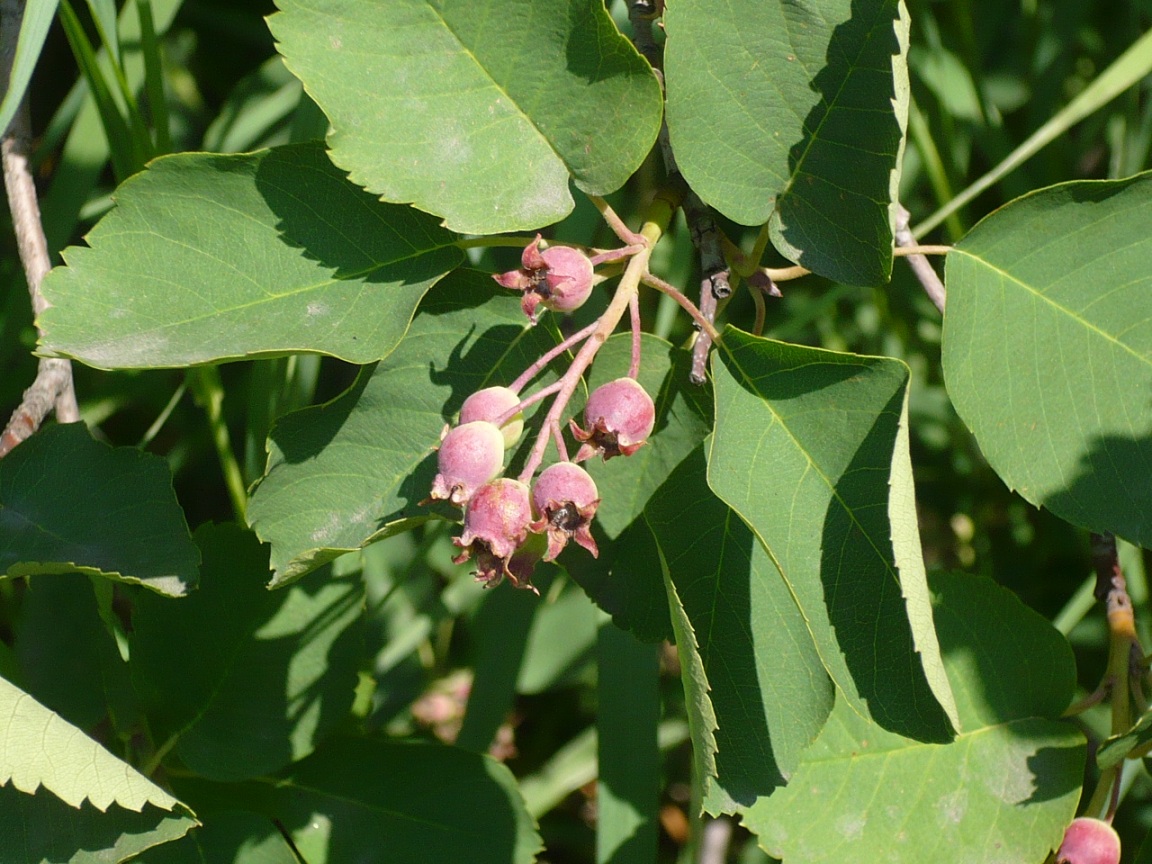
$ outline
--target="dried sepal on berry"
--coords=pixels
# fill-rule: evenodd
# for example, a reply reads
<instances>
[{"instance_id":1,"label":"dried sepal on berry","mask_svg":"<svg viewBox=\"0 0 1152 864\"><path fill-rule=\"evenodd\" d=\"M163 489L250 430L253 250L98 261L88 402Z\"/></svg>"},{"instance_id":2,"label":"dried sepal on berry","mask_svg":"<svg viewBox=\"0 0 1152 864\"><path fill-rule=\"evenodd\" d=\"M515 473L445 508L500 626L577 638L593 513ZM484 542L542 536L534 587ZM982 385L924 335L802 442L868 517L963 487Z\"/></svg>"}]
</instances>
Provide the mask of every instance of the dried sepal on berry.
<instances>
[{"instance_id":1,"label":"dried sepal on berry","mask_svg":"<svg viewBox=\"0 0 1152 864\"><path fill-rule=\"evenodd\" d=\"M433 481L429 500L446 500L461 506L465 505L478 488L498 476L503 469L504 451L504 437L500 429L491 423L483 421L473 421L446 431L438 451L438 472Z\"/></svg>"},{"instance_id":2,"label":"dried sepal on berry","mask_svg":"<svg viewBox=\"0 0 1152 864\"><path fill-rule=\"evenodd\" d=\"M561 312L568 312L580 308L590 295L593 285L593 266L589 258L578 250L564 246L554 246L540 251L540 234L522 252L522 265L519 269L493 275L494 280L503 287L524 292L521 302L522 309L534 324L538 306Z\"/></svg>"},{"instance_id":3,"label":"dried sepal on berry","mask_svg":"<svg viewBox=\"0 0 1152 864\"><path fill-rule=\"evenodd\" d=\"M494 386L474 392L464 402L460 411L460 424L478 421L495 422L499 417L517 406L521 400L517 393L506 387ZM520 439L524 426L524 417L522 412L517 412L499 427L504 439L505 450L513 447Z\"/></svg>"},{"instance_id":4,"label":"dried sepal on berry","mask_svg":"<svg viewBox=\"0 0 1152 864\"><path fill-rule=\"evenodd\" d=\"M598 558L598 547L590 531L590 526L600 502L598 491L594 481L583 468L570 462L559 462L544 470L537 479L532 489L532 499L538 517L530 526L532 531L546 534L548 543L544 561L553 561L571 539Z\"/></svg>"},{"instance_id":5,"label":"dried sepal on berry","mask_svg":"<svg viewBox=\"0 0 1152 864\"><path fill-rule=\"evenodd\" d=\"M531 589L530 568L525 572L520 561L513 567L514 556L527 539L532 518L529 489L525 484L513 479L501 478L485 484L475 491L465 511L463 535L452 540L463 551L452 560L459 564L473 558L476 568L476 578L487 586L496 585L506 577L514 586Z\"/></svg>"},{"instance_id":6,"label":"dried sepal on berry","mask_svg":"<svg viewBox=\"0 0 1152 864\"><path fill-rule=\"evenodd\" d=\"M620 378L600 386L590 396L584 410L586 428L579 427L574 420L570 423L573 434L582 444L574 461L583 461L599 453L605 461L619 455L629 456L643 445L655 426L655 407L652 399L638 382L631 378Z\"/></svg>"}]
</instances>

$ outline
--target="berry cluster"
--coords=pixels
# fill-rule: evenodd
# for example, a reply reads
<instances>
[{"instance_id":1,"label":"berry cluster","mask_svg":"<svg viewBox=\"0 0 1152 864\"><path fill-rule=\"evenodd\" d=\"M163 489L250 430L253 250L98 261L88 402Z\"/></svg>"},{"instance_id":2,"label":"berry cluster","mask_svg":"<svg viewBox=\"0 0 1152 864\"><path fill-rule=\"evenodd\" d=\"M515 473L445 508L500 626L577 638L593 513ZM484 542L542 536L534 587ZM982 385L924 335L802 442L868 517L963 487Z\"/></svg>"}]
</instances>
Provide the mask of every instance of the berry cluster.
<instances>
[{"instance_id":1,"label":"berry cluster","mask_svg":"<svg viewBox=\"0 0 1152 864\"><path fill-rule=\"evenodd\" d=\"M453 541L461 550L454 562L474 561L477 579L491 586L505 579L517 587L536 591L530 579L536 562L554 560L571 540L596 556L599 550L589 528L601 500L595 482L578 463L599 455L605 460L632 454L643 445L655 426L655 403L636 380L639 364L639 323L634 293L628 302L633 314L633 359L629 375L600 386L589 395L584 411L584 427L569 419L571 431L580 446L574 459L570 459L559 419L595 353L621 317L610 308L600 320L568 338L537 360L512 385L491 387L473 393L464 401L457 426L445 428L438 451L438 470L428 500L443 500L464 509L464 533ZM534 325L538 307L566 313L580 307L590 296L595 283L594 265L619 253L590 257L566 245L541 249L539 235L523 251L520 269L493 276L500 285L524 292L521 306ZM553 403L518 479L503 477L506 451L518 443L524 429L524 409L552 395ZM551 360L582 342L582 347L561 379L522 399L519 393ZM555 444L560 460L536 474L549 441Z\"/></svg>"}]
</instances>

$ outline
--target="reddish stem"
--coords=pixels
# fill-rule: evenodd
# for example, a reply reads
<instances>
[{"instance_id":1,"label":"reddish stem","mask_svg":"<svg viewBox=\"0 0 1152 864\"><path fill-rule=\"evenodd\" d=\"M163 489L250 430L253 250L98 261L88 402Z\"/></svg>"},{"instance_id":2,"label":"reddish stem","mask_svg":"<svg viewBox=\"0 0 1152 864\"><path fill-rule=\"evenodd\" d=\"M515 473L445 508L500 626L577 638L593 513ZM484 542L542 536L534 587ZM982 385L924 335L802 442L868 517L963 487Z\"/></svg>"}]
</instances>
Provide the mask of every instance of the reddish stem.
<instances>
[{"instance_id":1,"label":"reddish stem","mask_svg":"<svg viewBox=\"0 0 1152 864\"><path fill-rule=\"evenodd\" d=\"M561 386L551 406L519 478L520 482L528 484L542 460L554 426L559 427L560 419L583 375L598 351L616 327L637 291L642 274L646 271L651 248L660 236L660 227L650 222L645 224L644 233L636 236L642 237L647 245L643 250L632 257L609 305L596 323L594 330L581 347L569 368L558 382ZM647 237L649 231L653 236Z\"/></svg>"},{"instance_id":2,"label":"reddish stem","mask_svg":"<svg viewBox=\"0 0 1152 864\"><path fill-rule=\"evenodd\" d=\"M515 395L553 360L562 353L593 333L599 322L594 322L566 339L540 357L519 376L509 387Z\"/></svg>"},{"instance_id":3,"label":"reddish stem","mask_svg":"<svg viewBox=\"0 0 1152 864\"><path fill-rule=\"evenodd\" d=\"M641 324L638 301L638 295L634 294L629 301L632 337L632 354L628 377L634 379L638 378L641 356Z\"/></svg>"},{"instance_id":4,"label":"reddish stem","mask_svg":"<svg viewBox=\"0 0 1152 864\"><path fill-rule=\"evenodd\" d=\"M497 416L492 422L498 427L508 422L513 416L545 398L549 395L558 391L562 385L562 381L557 381L535 393L521 401L516 405Z\"/></svg>"}]
</instances>

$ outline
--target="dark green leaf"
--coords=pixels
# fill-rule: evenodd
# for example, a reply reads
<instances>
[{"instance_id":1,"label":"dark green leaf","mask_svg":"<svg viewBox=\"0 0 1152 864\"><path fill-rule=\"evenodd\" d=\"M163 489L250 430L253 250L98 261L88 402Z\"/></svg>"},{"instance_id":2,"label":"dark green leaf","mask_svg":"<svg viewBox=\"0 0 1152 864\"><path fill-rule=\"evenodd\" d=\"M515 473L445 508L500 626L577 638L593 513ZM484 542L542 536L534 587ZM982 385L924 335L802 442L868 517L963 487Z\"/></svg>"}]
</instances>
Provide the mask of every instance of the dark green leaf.
<instances>
[{"instance_id":1,"label":"dark green leaf","mask_svg":"<svg viewBox=\"0 0 1152 864\"><path fill-rule=\"evenodd\" d=\"M660 554L695 631L717 721L717 781L709 790L704 804L711 812L730 812L783 785L833 709L833 690L801 613L780 575L750 529L707 487L704 455L700 448L676 470L649 503L644 515L660 547Z\"/></svg>"},{"instance_id":2,"label":"dark green leaf","mask_svg":"<svg viewBox=\"0 0 1152 864\"><path fill-rule=\"evenodd\" d=\"M0 864L121 864L144 851L184 836L196 823L195 819L179 810L170 812L148 805L140 812L114 807L104 812L85 802L76 810L42 789L33 796L19 792L10 786L0 787Z\"/></svg>"},{"instance_id":3,"label":"dark green leaf","mask_svg":"<svg viewBox=\"0 0 1152 864\"><path fill-rule=\"evenodd\" d=\"M307 864L410 864L463 861L473 864L531 864L542 847L532 819L527 813L510 770L489 757L461 749L435 744L340 737L326 743L316 753L276 778L224 786L191 779L177 785L195 801L213 802L216 808L254 809L281 821Z\"/></svg>"},{"instance_id":4,"label":"dark green leaf","mask_svg":"<svg viewBox=\"0 0 1152 864\"><path fill-rule=\"evenodd\" d=\"M73 247L63 254L69 266L51 271L42 288L52 307L42 315L43 352L68 356L101 368L164 367L296 352L326 353L361 364L386 356L403 337L417 303L430 286L464 260L451 235L432 218L405 207L381 204L352 184L332 166L317 143L233 156L188 153L161 158L118 190L116 208L86 237L90 247Z\"/></svg>"},{"instance_id":5,"label":"dark green leaf","mask_svg":"<svg viewBox=\"0 0 1152 864\"><path fill-rule=\"evenodd\" d=\"M111 448L92 439L83 423L46 427L13 450L0 464L0 567L8 577L41 573L82 573L142 584L156 592L176 596L186 593L197 581L198 554L175 496L167 463L161 458L130 448Z\"/></svg>"},{"instance_id":6,"label":"dark green leaf","mask_svg":"<svg viewBox=\"0 0 1152 864\"><path fill-rule=\"evenodd\" d=\"M800 607L825 667L854 710L890 729L922 740L945 741L951 737L955 711L935 640L916 525L906 429L907 367L897 360L856 356L784 344L753 337L729 326L713 362L717 424L708 458L708 480L713 490L751 526Z\"/></svg>"},{"instance_id":7,"label":"dark green leaf","mask_svg":"<svg viewBox=\"0 0 1152 864\"><path fill-rule=\"evenodd\" d=\"M181 840L158 847L134 860L134 864L300 864L288 843L269 817L239 810L224 810L210 813L202 817L202 826L194 828Z\"/></svg>"},{"instance_id":8,"label":"dark green leaf","mask_svg":"<svg viewBox=\"0 0 1152 864\"><path fill-rule=\"evenodd\" d=\"M270 773L310 753L318 740L346 717L352 703L362 645L358 626L363 598L360 581L323 572L283 593L265 590L269 555L252 534L232 525L205 525L195 533L204 557L201 590L178 602L144 595L134 610L131 662L133 681L159 740L166 737L186 766L211 779L234 780Z\"/></svg>"},{"instance_id":9,"label":"dark green leaf","mask_svg":"<svg viewBox=\"0 0 1152 864\"><path fill-rule=\"evenodd\" d=\"M86 579L47 576L31 579L25 596L14 646L22 674L22 686L40 702L80 728L89 729L109 714L109 701L119 703L131 694L127 666L120 656L114 639L102 623L91 586Z\"/></svg>"},{"instance_id":10,"label":"dark green leaf","mask_svg":"<svg viewBox=\"0 0 1152 864\"><path fill-rule=\"evenodd\" d=\"M703 200L737 222L752 225L771 220L772 240L781 253L815 272L849 284L870 285L885 283L891 274L892 221L908 106L907 67L908 15L899 0L865 3L849 0L677 0L668 4L665 64L668 98L667 121L678 164L686 179Z\"/></svg>"}]
</instances>

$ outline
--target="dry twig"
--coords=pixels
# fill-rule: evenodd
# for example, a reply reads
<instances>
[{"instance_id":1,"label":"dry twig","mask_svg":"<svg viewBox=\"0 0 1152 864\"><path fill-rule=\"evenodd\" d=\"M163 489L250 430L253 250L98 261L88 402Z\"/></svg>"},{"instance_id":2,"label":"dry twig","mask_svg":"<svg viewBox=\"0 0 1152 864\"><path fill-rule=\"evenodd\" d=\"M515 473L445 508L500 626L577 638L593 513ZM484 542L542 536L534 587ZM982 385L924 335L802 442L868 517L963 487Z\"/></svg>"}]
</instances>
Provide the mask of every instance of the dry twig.
<instances>
[{"instance_id":1,"label":"dry twig","mask_svg":"<svg viewBox=\"0 0 1152 864\"><path fill-rule=\"evenodd\" d=\"M27 102L25 98L0 143L4 180L20 257L25 273L34 313L38 317L48 305L40 290L41 283L51 266L34 184L28 165L30 126ZM79 414L73 387L70 361L63 359L45 358L40 360L37 374L0 436L0 457L34 433L51 410L55 409L57 420L64 423L79 421ZM24 6L23 0L0 0L0 91L6 91L12 67Z\"/></svg>"}]
</instances>

